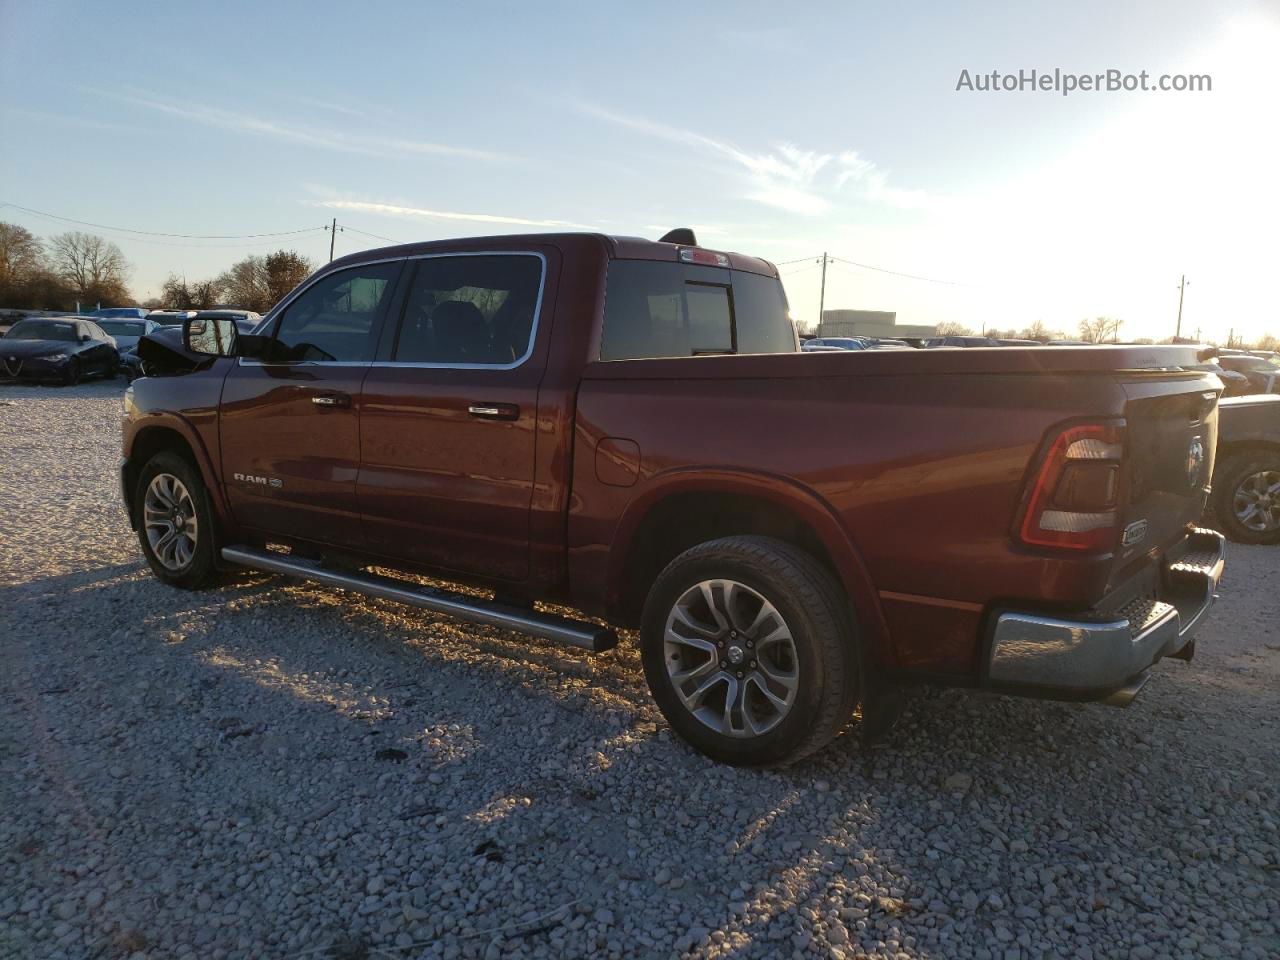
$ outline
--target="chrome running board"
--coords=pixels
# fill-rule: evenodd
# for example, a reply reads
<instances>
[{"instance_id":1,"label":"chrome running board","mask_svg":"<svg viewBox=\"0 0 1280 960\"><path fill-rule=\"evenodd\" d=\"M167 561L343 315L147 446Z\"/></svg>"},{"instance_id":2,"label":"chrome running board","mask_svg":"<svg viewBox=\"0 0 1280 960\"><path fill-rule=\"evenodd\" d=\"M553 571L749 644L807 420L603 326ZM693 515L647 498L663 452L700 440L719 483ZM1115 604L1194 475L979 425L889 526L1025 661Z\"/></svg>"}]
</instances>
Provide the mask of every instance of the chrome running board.
<instances>
[{"instance_id":1,"label":"chrome running board","mask_svg":"<svg viewBox=\"0 0 1280 960\"><path fill-rule=\"evenodd\" d=\"M614 648L619 641L612 628L540 612L531 608L523 609L467 595L420 587L400 580L360 571L331 569L313 561L285 554L242 546L222 548L221 556L226 561L251 568L294 576L332 586L433 611L467 621L525 633L597 653Z\"/></svg>"}]
</instances>

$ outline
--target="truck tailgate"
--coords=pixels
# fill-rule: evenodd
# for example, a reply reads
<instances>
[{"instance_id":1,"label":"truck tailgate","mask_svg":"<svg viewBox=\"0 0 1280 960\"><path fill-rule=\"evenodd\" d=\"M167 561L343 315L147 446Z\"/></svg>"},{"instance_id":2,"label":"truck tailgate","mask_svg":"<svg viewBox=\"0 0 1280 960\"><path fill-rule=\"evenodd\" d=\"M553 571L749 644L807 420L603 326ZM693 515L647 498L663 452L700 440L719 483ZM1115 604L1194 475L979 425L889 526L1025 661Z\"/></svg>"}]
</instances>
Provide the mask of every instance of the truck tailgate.
<instances>
[{"instance_id":1,"label":"truck tailgate","mask_svg":"<svg viewBox=\"0 0 1280 960\"><path fill-rule=\"evenodd\" d=\"M1188 530L1201 517L1209 491L1218 433L1217 401L1222 386L1213 376L1176 377L1138 374L1126 379L1127 469L1126 489L1122 493L1122 534L1113 570L1112 585L1124 582L1156 552L1161 554L1182 543Z\"/></svg>"}]
</instances>

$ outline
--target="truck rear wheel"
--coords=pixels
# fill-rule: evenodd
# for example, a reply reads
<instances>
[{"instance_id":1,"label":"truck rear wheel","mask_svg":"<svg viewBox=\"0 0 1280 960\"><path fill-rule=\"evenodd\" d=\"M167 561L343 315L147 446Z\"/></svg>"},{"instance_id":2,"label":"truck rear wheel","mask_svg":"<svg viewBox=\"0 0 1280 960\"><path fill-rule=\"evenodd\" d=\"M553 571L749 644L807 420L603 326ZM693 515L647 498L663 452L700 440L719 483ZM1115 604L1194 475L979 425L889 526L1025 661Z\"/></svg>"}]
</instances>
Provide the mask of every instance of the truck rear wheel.
<instances>
[{"instance_id":1,"label":"truck rear wheel","mask_svg":"<svg viewBox=\"0 0 1280 960\"><path fill-rule=\"evenodd\" d=\"M185 589L198 589L212 584L216 580L214 518L200 473L191 462L176 453L166 451L157 454L142 467L134 493L133 514L137 521L140 545L154 574L165 583Z\"/></svg>"},{"instance_id":2,"label":"truck rear wheel","mask_svg":"<svg viewBox=\"0 0 1280 960\"><path fill-rule=\"evenodd\" d=\"M701 543L678 556L659 575L646 599L641 628L642 659L649 688L668 722L681 737L710 758L738 765L765 766L790 764L815 752L832 740L850 719L857 699L858 671L852 622L843 594L831 575L808 554L782 541L760 536L737 536Z\"/></svg>"}]
</instances>

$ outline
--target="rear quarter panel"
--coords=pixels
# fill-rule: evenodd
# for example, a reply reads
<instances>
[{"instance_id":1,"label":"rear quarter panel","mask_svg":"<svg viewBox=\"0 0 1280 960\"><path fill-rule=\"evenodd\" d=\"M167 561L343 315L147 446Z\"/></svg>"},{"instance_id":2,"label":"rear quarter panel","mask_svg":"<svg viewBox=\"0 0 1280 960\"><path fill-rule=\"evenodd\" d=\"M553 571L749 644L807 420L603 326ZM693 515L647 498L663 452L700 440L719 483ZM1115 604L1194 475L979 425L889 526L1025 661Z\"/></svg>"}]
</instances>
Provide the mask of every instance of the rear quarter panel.
<instances>
[{"instance_id":1,"label":"rear quarter panel","mask_svg":"<svg viewBox=\"0 0 1280 960\"><path fill-rule=\"evenodd\" d=\"M1013 544L1010 533L1029 462L1051 424L1082 415L1116 416L1123 412L1124 393L1108 375L878 375L800 378L673 378L649 375L671 362L639 360L589 366L579 393L572 500L569 521L570 575L574 593L608 608L619 590L605 561L611 550L623 554L637 504L651 504L701 471L751 476L757 484L811 500L848 541L856 562L839 564L847 590L868 589L891 639L876 652L877 658L900 668L958 673L973 669L983 605L999 597L1031 597L1067 607L1096 601L1106 581L1110 557L1089 561L1033 554ZM640 477L633 487L605 486L596 479L594 448L605 436L633 441L640 450Z\"/></svg>"}]
</instances>

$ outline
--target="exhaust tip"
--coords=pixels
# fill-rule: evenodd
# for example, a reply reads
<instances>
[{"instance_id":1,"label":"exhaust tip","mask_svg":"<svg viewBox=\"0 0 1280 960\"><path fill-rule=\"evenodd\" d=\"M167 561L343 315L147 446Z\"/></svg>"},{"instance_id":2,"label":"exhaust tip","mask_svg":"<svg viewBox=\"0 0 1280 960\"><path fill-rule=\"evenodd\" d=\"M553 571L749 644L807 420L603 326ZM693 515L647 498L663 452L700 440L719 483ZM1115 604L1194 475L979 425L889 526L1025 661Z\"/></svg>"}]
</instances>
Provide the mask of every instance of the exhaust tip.
<instances>
[{"instance_id":1,"label":"exhaust tip","mask_svg":"<svg viewBox=\"0 0 1280 960\"><path fill-rule=\"evenodd\" d=\"M1104 705L1119 707L1128 707L1135 700L1142 689L1150 678L1149 671L1144 671L1127 684L1100 701Z\"/></svg>"}]
</instances>

